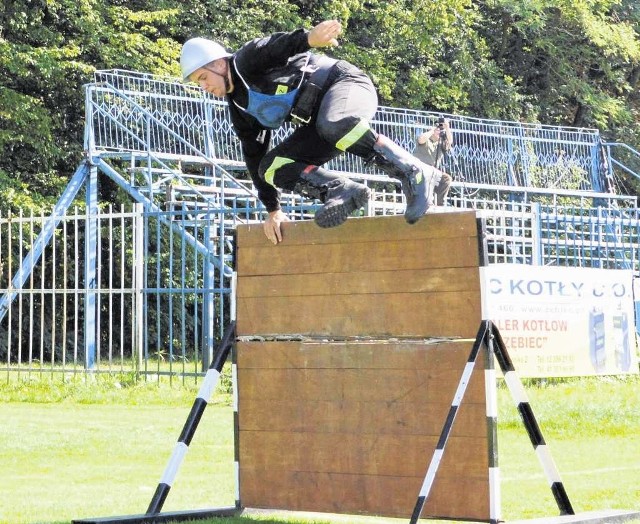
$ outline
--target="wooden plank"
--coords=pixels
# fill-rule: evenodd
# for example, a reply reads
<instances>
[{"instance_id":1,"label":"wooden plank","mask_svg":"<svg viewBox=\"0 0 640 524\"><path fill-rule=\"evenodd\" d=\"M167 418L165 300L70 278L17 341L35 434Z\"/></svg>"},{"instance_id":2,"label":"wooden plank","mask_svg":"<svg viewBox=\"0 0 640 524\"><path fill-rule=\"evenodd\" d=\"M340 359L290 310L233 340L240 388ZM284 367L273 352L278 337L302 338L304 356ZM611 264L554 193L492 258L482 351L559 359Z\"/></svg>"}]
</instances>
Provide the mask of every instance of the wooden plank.
<instances>
[{"instance_id":1,"label":"wooden plank","mask_svg":"<svg viewBox=\"0 0 640 524\"><path fill-rule=\"evenodd\" d=\"M357 369L421 369L448 368L461 373L475 342L475 338L456 340L401 340L395 339L321 342L315 341L238 341L236 346L237 352L237 364L240 369L284 368Z\"/></svg>"},{"instance_id":2,"label":"wooden plank","mask_svg":"<svg viewBox=\"0 0 640 524\"><path fill-rule=\"evenodd\" d=\"M247 276L262 275L280 275L314 273L326 274L333 273L353 273L365 271L389 271L455 267L479 267L478 239L475 235L465 237L451 237L446 239L418 238L399 240L394 238L335 244L285 244L256 247L246 247L238 242L237 255L237 269L240 287L240 279Z\"/></svg>"},{"instance_id":3,"label":"wooden plank","mask_svg":"<svg viewBox=\"0 0 640 524\"><path fill-rule=\"evenodd\" d=\"M450 403L461 375L462 370L442 370L437 368L433 370L360 370L354 369L336 370L254 369L238 369L238 396L240 403L247 399L255 399L276 400L295 395L297 399L335 401L348 400L366 402L400 401L414 403ZM467 394L469 399L481 398L484 394L484 382L481 378L474 376L469 383ZM451 389L446 388L441 385L446 383Z\"/></svg>"},{"instance_id":4,"label":"wooden plank","mask_svg":"<svg viewBox=\"0 0 640 524\"><path fill-rule=\"evenodd\" d=\"M391 401L315 400L303 400L298 397L280 400L253 398L244 398L241 402L239 413L239 426L243 432L286 432L311 434L318 433L335 433L393 435L424 435L439 436L441 432L453 398L452 392L447 403L421 402L417 403L400 400ZM465 401L459 410L455 421L456 435L460 436L486 438L486 405L479 401L474 404L469 391L469 397L465 396Z\"/></svg>"},{"instance_id":5,"label":"wooden plank","mask_svg":"<svg viewBox=\"0 0 640 524\"><path fill-rule=\"evenodd\" d=\"M416 337L422 338L437 337L456 337L467 338L474 337L481 322L480 290L448 293L402 293L367 295L314 296L255 298L239 298L237 302L237 328L239 336L256 335L282 335L301 334L311 336L344 337L381 336Z\"/></svg>"},{"instance_id":6,"label":"wooden plank","mask_svg":"<svg viewBox=\"0 0 640 524\"><path fill-rule=\"evenodd\" d=\"M408 225L402 216L387 216L352 218L339 227L326 229L320 228L311 220L286 222L282 224L284 242L274 247L266 238L261 224L237 225L237 244L241 247L271 247L275 251L288 244L330 244L369 241L377 242L393 238L400 240L423 238L448 238L454 236L477 236L476 212L472 210L462 210L457 212L427 215L414 225Z\"/></svg>"},{"instance_id":7,"label":"wooden plank","mask_svg":"<svg viewBox=\"0 0 640 524\"><path fill-rule=\"evenodd\" d=\"M236 293L239 298L285 296L299 296L303 290L305 296L333 295L404 293L461 292L481 289L478 267L441 268L379 271L362 271L357 274L343 272L335 273L310 273L274 275L244 276L239 280Z\"/></svg>"},{"instance_id":8,"label":"wooden plank","mask_svg":"<svg viewBox=\"0 0 640 524\"><path fill-rule=\"evenodd\" d=\"M244 431L239 434L240 469L248 473L252 469L263 471L307 471L325 473L419 477L425 475L438 440L438 435L390 435L325 433L263 432ZM486 437L459 437L452 435L447 444L442 460L440 473L444 477L458 477L487 478L488 466Z\"/></svg>"},{"instance_id":9,"label":"wooden plank","mask_svg":"<svg viewBox=\"0 0 640 524\"><path fill-rule=\"evenodd\" d=\"M470 352L475 340L428 342L422 341L345 341L330 343L295 341L238 342L238 364L240 497L245 506L407 517L412 510ZM445 518L484 519L488 511L488 453L483 359L479 357L459 410L430 496L423 514ZM461 486L468 486L472 494L461 491Z\"/></svg>"},{"instance_id":10,"label":"wooden plank","mask_svg":"<svg viewBox=\"0 0 640 524\"><path fill-rule=\"evenodd\" d=\"M269 477L267 472L254 475L239 474L242 480L240 496L245 507L266 508L388 516L409 519L414 508L423 478L382 476L373 476L299 471L295 472L277 472ZM484 521L489 519L489 494L488 481L484 479L457 478L437 478L423 511L422 517L461 519ZM290 490L291 486L297 486L296 490Z\"/></svg>"}]
</instances>

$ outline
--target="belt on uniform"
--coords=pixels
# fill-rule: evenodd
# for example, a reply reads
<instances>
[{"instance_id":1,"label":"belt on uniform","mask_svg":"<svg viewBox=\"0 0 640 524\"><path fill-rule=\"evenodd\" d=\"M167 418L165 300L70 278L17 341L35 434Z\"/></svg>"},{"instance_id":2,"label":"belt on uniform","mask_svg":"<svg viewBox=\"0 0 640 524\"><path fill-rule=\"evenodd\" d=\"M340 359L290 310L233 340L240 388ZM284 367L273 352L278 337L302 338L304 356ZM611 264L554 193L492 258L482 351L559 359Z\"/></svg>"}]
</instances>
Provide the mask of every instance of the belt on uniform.
<instances>
[{"instance_id":1,"label":"belt on uniform","mask_svg":"<svg viewBox=\"0 0 640 524\"><path fill-rule=\"evenodd\" d=\"M323 55L317 55L313 65L314 69L302 90L290 114L293 122L301 124L308 124L311 120L322 90L333 67L338 61Z\"/></svg>"}]
</instances>

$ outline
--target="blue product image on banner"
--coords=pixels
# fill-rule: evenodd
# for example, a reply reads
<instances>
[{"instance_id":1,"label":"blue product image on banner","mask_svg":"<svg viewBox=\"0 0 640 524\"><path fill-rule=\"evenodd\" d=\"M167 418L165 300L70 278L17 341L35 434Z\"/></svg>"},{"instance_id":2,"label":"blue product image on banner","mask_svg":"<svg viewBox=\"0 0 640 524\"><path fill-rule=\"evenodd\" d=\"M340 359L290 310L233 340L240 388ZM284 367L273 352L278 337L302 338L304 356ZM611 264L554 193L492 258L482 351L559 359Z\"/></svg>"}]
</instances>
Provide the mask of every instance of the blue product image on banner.
<instances>
[{"instance_id":1,"label":"blue product image on banner","mask_svg":"<svg viewBox=\"0 0 640 524\"><path fill-rule=\"evenodd\" d=\"M602 372L605 370L606 360L605 341L604 312L593 309L595 310L590 311L589 325L590 337L590 356L592 364L596 372Z\"/></svg>"}]
</instances>

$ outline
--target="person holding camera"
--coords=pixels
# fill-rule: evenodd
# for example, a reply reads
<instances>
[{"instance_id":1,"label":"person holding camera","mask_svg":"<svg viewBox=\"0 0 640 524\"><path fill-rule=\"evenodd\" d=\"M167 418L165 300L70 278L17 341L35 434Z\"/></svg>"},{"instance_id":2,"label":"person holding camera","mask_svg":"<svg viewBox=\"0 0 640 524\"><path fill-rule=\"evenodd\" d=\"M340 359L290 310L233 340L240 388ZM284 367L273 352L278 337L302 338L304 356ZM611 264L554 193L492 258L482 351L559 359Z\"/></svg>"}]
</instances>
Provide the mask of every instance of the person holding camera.
<instances>
[{"instance_id":1,"label":"person holding camera","mask_svg":"<svg viewBox=\"0 0 640 524\"><path fill-rule=\"evenodd\" d=\"M451 149L453 142L453 138L449 122L446 118L440 117L437 125L422 133L417 137L416 146L413 152L414 156L424 163L430 165L439 170L444 157ZM450 175L441 171L440 181L435 188L435 204L439 206L445 205L446 198L448 194L452 180Z\"/></svg>"},{"instance_id":2,"label":"person holding camera","mask_svg":"<svg viewBox=\"0 0 640 524\"><path fill-rule=\"evenodd\" d=\"M203 90L215 96L227 98L232 124L241 144L247 168L268 214L263 225L265 236L276 245L282 240L281 223L289 218L280 209L279 188L320 200L324 205L315 213L314 220L319 227L334 227L343 223L350 214L366 204L371 196L368 187L323 168L323 164L348 151L373 164L400 181L406 198L405 220L410 224L417 222L433 202L433 189L439 180L440 171L422 163L392 140L373 130L369 124L378 108L377 92L370 78L352 63L312 52L312 48L337 46L342 27L338 20L325 20L309 30L302 28L251 40L232 53L214 41L199 37L189 39L182 47L180 62L184 80L198 83ZM294 125L294 131L274 147L270 149L271 133L287 122Z\"/></svg>"}]
</instances>

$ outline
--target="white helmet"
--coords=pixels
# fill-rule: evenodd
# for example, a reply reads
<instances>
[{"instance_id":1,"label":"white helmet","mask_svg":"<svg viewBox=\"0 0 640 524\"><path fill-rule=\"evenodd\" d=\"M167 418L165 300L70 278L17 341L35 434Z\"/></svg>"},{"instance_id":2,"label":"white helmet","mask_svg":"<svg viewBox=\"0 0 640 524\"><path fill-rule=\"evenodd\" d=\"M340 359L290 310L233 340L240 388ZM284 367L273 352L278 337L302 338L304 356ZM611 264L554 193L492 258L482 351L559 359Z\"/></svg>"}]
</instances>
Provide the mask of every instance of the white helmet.
<instances>
[{"instance_id":1,"label":"white helmet","mask_svg":"<svg viewBox=\"0 0 640 524\"><path fill-rule=\"evenodd\" d=\"M207 64L215 60L231 56L221 45L213 41L203 38L198 37L190 39L183 44L180 58L180 62L183 79L185 82L193 72Z\"/></svg>"}]
</instances>

